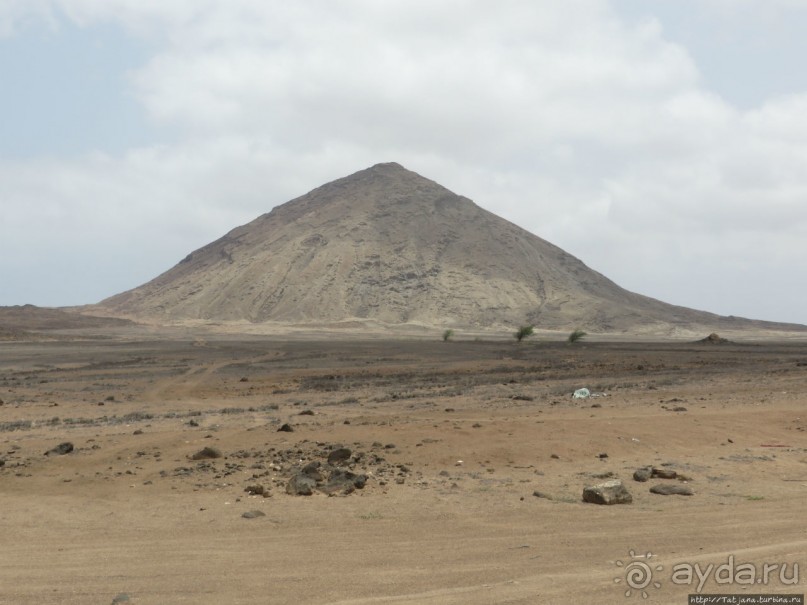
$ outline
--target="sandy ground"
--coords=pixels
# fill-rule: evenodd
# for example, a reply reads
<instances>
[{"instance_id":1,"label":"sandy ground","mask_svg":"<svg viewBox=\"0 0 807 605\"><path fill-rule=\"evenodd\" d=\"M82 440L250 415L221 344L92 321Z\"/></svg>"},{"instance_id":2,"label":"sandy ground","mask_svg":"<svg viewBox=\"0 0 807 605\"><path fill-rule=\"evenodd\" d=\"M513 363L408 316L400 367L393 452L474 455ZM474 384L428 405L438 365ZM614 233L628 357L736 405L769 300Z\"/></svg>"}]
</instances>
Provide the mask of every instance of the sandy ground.
<instances>
[{"instance_id":1,"label":"sandy ground","mask_svg":"<svg viewBox=\"0 0 807 605\"><path fill-rule=\"evenodd\" d=\"M672 343L441 342L437 340L283 340L248 336L160 337L121 338L0 343L0 525L0 604L347 603L489 604L496 603L686 603L690 593L804 594L807 579L807 344L794 342L711 345ZM308 462L322 463L338 445L351 449L350 471L367 476L366 486L349 494L287 495L287 478ZM582 489L611 477L620 478L633 496L632 504L602 506L581 502ZM684 479L632 480L634 470L647 465L678 472ZM758 581L764 564L787 565L783 582L778 569L754 586L736 568L756 568ZM659 496L648 491L659 482L691 486L694 496ZM697 566L714 571L700 586L672 573ZM205 445L220 449L223 457L209 460L189 459ZM653 575L646 584L627 576L641 562ZM733 561L728 583L718 583L714 568ZM601 396L573 401L571 393L582 386ZM64 455L44 453L64 441L74 450ZM269 497L244 492L258 484ZM265 515L246 519L242 513L258 510Z\"/></svg>"}]
</instances>

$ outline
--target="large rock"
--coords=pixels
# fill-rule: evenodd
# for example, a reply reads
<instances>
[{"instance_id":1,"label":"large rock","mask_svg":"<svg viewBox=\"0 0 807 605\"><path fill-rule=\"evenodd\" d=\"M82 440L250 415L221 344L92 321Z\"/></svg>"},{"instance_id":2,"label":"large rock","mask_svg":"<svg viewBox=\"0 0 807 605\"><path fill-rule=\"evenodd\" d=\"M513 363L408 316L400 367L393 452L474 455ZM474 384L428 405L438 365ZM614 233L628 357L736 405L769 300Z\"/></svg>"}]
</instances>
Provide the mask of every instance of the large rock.
<instances>
[{"instance_id":1,"label":"large rock","mask_svg":"<svg viewBox=\"0 0 807 605\"><path fill-rule=\"evenodd\" d=\"M45 452L45 456L56 455L64 455L69 453L74 450L74 445L70 442L64 442Z\"/></svg>"},{"instance_id":2,"label":"large rock","mask_svg":"<svg viewBox=\"0 0 807 605\"><path fill-rule=\"evenodd\" d=\"M203 448L191 456L191 459L194 460L217 459L222 457L222 452L216 448L208 446Z\"/></svg>"},{"instance_id":3,"label":"large rock","mask_svg":"<svg viewBox=\"0 0 807 605\"><path fill-rule=\"evenodd\" d=\"M306 474L301 472L292 476L289 480L286 487L286 492L291 495L297 495L308 496L312 495L317 486L317 480Z\"/></svg>"},{"instance_id":4,"label":"large rock","mask_svg":"<svg viewBox=\"0 0 807 605\"><path fill-rule=\"evenodd\" d=\"M346 461L350 459L352 453L350 449L341 447L332 451L328 456L327 460L328 464L334 466Z\"/></svg>"},{"instance_id":5,"label":"large rock","mask_svg":"<svg viewBox=\"0 0 807 605\"><path fill-rule=\"evenodd\" d=\"M623 504L628 504L632 502L632 496L624 486L620 480L611 480L592 486L585 487L583 491L583 501L591 503L604 505Z\"/></svg>"},{"instance_id":6,"label":"large rock","mask_svg":"<svg viewBox=\"0 0 807 605\"><path fill-rule=\"evenodd\" d=\"M678 484L659 484L651 487L649 492L660 495L676 495L691 496L695 494L692 489L686 486Z\"/></svg>"},{"instance_id":7,"label":"large rock","mask_svg":"<svg viewBox=\"0 0 807 605\"><path fill-rule=\"evenodd\" d=\"M366 485L367 475L359 475L343 469L335 469L330 475L327 482L318 489L325 493L335 493L341 491L345 493L351 493L356 489L362 489Z\"/></svg>"}]
</instances>

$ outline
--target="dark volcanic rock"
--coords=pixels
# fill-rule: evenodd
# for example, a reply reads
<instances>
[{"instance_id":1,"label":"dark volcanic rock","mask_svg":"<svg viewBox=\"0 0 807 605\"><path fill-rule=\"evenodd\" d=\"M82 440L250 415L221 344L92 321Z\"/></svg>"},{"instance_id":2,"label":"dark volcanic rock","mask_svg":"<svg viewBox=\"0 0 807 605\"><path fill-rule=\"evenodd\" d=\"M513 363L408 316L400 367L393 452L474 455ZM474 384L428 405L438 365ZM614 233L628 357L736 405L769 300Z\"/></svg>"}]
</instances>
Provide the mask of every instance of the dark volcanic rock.
<instances>
[{"instance_id":1,"label":"dark volcanic rock","mask_svg":"<svg viewBox=\"0 0 807 605\"><path fill-rule=\"evenodd\" d=\"M74 445L70 442L64 442L45 452L45 456L54 455L64 455L69 453L74 450Z\"/></svg>"},{"instance_id":2,"label":"dark volcanic rock","mask_svg":"<svg viewBox=\"0 0 807 605\"><path fill-rule=\"evenodd\" d=\"M253 485L249 485L245 488L245 492L251 495L265 495L267 492L266 488L263 485L257 484Z\"/></svg>"},{"instance_id":3,"label":"dark volcanic rock","mask_svg":"<svg viewBox=\"0 0 807 605\"><path fill-rule=\"evenodd\" d=\"M638 482L645 482L649 480L653 476L653 472L651 468L645 467L636 470L633 475L634 480Z\"/></svg>"},{"instance_id":4,"label":"dark volcanic rock","mask_svg":"<svg viewBox=\"0 0 807 605\"><path fill-rule=\"evenodd\" d=\"M605 505L622 504L628 504L632 502L632 497L620 480L613 480L592 486L585 487L583 491L583 501L586 502Z\"/></svg>"},{"instance_id":5,"label":"dark volcanic rock","mask_svg":"<svg viewBox=\"0 0 807 605\"><path fill-rule=\"evenodd\" d=\"M342 447L334 450L329 454L327 460L328 464L334 466L346 461L351 457L352 453L350 449Z\"/></svg>"},{"instance_id":6,"label":"dark volcanic rock","mask_svg":"<svg viewBox=\"0 0 807 605\"><path fill-rule=\"evenodd\" d=\"M279 429L278 427L278 432L293 432L294 430L289 423L284 423Z\"/></svg>"},{"instance_id":7,"label":"dark volcanic rock","mask_svg":"<svg viewBox=\"0 0 807 605\"><path fill-rule=\"evenodd\" d=\"M654 478L667 479L677 479L678 473L674 470L669 469L653 468L652 471L652 475Z\"/></svg>"},{"instance_id":8,"label":"dark volcanic rock","mask_svg":"<svg viewBox=\"0 0 807 605\"><path fill-rule=\"evenodd\" d=\"M207 446L197 452L191 456L191 460L200 460L222 458L222 452L214 447Z\"/></svg>"},{"instance_id":9,"label":"dark volcanic rock","mask_svg":"<svg viewBox=\"0 0 807 605\"><path fill-rule=\"evenodd\" d=\"M343 469L336 469L329 476L327 483L319 487L320 491L327 493L334 493L340 491L350 493L356 489L361 489L365 487L367 479L366 475L358 475Z\"/></svg>"},{"instance_id":10,"label":"dark volcanic rock","mask_svg":"<svg viewBox=\"0 0 807 605\"><path fill-rule=\"evenodd\" d=\"M290 478L286 487L286 492L291 495L297 495L308 496L312 495L317 486L317 480L303 473L297 473Z\"/></svg>"}]
</instances>

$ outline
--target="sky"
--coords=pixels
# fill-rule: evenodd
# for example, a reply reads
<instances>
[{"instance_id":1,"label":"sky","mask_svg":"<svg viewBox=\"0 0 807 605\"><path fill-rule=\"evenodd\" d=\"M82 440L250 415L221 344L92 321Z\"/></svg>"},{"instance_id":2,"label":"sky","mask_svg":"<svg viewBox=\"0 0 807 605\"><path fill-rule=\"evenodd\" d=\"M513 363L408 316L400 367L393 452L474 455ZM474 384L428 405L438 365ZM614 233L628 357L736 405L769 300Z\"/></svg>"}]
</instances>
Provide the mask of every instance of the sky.
<instances>
[{"instance_id":1,"label":"sky","mask_svg":"<svg viewBox=\"0 0 807 605\"><path fill-rule=\"evenodd\" d=\"M64 306L91 303L144 283L224 233L320 185L381 162L396 161L560 247L625 288L668 302L721 314L807 324L807 36L807 0L400 0L0 0L0 305Z\"/></svg>"}]
</instances>

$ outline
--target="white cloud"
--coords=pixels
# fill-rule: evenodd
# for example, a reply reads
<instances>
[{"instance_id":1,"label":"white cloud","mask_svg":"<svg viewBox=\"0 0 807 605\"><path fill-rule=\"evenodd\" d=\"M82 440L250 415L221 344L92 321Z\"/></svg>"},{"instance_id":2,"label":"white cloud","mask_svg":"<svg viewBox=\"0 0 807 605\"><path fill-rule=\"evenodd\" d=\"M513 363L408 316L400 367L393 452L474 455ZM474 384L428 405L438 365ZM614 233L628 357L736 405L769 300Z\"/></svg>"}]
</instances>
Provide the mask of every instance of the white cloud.
<instances>
[{"instance_id":1,"label":"white cloud","mask_svg":"<svg viewBox=\"0 0 807 605\"><path fill-rule=\"evenodd\" d=\"M804 125L807 95L772 98L751 111L742 111L712 91L686 48L667 40L659 19L625 20L604 0L576 0L560 3L407 0L285 3L251 0L55 0L24 12L18 2L0 5L0 31L12 36L18 19L54 14L55 8L86 28L111 20L148 41L154 50L150 60L129 75L129 83L153 120L179 133L177 142L111 157L96 155L64 161L0 164L5 193L17 209L2 226L3 246L24 245L18 231L32 219L44 225L40 249L47 249L47 235L67 224L86 241L104 241L106 258L138 267L137 279L113 281L115 290L133 286L225 231L319 184L380 161L397 160L582 257L590 265L633 289L659 297L694 281L692 306L739 314L806 320L795 304L785 309L730 287L745 269L768 279L807 272L801 241L805 234L807 130ZM727 278L721 289L725 304L707 292L715 271ZM87 249L62 233L55 238L64 248ZM805 3L778 1L778 10L800 11ZM149 233L150 249L135 251L143 233ZM798 286L794 298L807 296L807 286ZM711 10L724 10L720 0L711 0ZM763 5L742 0L749 12Z\"/></svg>"}]
</instances>

